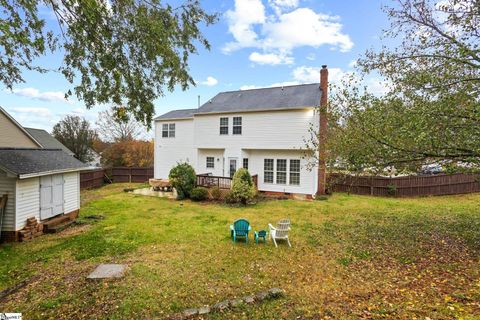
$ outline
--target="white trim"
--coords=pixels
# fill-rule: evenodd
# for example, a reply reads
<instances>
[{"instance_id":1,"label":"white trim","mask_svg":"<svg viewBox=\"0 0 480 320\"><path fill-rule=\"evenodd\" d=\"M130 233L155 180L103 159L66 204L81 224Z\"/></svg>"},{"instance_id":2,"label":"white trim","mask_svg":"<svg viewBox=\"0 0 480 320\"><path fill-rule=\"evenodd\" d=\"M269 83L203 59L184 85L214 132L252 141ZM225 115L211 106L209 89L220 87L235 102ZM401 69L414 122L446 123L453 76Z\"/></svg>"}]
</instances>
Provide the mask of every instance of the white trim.
<instances>
[{"instance_id":1,"label":"white trim","mask_svg":"<svg viewBox=\"0 0 480 320\"><path fill-rule=\"evenodd\" d=\"M28 174L24 174L18 175L19 180L20 179L24 179L49 175L56 174L74 172L86 170L90 170L88 168L84 168L78 169L80 168L76 168L74 169L64 169L54 170L42 172Z\"/></svg>"}]
</instances>

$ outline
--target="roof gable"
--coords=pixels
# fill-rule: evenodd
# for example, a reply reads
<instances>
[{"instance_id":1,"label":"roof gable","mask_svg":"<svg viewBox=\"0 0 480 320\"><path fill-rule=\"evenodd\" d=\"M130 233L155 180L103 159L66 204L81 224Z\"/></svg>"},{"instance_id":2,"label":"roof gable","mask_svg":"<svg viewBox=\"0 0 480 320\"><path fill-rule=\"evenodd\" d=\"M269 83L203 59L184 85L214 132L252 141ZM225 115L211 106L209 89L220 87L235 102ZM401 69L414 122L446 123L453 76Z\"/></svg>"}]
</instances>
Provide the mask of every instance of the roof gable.
<instances>
[{"instance_id":1,"label":"roof gable","mask_svg":"<svg viewBox=\"0 0 480 320\"><path fill-rule=\"evenodd\" d=\"M42 147L40 143L33 137L11 116L0 106L0 147L30 147L28 148Z\"/></svg>"}]
</instances>

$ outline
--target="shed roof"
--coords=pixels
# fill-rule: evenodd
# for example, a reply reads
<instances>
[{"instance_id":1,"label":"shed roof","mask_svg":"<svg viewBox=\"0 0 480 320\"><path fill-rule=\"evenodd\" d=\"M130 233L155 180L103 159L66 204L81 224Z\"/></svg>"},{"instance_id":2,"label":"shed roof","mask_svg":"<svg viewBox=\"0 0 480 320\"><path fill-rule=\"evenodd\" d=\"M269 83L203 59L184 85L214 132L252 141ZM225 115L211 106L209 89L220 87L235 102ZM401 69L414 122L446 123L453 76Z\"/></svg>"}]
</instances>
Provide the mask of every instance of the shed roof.
<instances>
[{"instance_id":1,"label":"shed roof","mask_svg":"<svg viewBox=\"0 0 480 320\"><path fill-rule=\"evenodd\" d=\"M57 173L75 171L79 171L87 168L87 165L60 149L41 149L19 148L0 148L0 168L11 174L15 175L21 179L26 178Z\"/></svg>"},{"instance_id":2,"label":"shed roof","mask_svg":"<svg viewBox=\"0 0 480 320\"><path fill-rule=\"evenodd\" d=\"M41 144L43 148L50 149L61 149L73 157L74 153L59 141L47 132L46 130L33 128L29 128L25 127L25 130L37 141Z\"/></svg>"}]
</instances>

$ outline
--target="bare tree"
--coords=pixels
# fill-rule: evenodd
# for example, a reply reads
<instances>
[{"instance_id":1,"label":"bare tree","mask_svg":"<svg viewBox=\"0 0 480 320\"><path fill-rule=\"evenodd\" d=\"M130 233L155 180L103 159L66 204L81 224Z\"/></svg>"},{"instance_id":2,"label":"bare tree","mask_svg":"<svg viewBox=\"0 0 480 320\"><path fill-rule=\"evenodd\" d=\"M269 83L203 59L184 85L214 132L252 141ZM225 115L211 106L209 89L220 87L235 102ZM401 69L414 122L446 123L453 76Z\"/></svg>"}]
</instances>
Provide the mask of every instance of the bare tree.
<instances>
[{"instance_id":1,"label":"bare tree","mask_svg":"<svg viewBox=\"0 0 480 320\"><path fill-rule=\"evenodd\" d=\"M108 110L99 112L98 120L96 121L97 131L102 140L109 142L121 142L135 140L139 139L146 133L147 129L143 124L128 116L123 108L112 107Z\"/></svg>"}]
</instances>

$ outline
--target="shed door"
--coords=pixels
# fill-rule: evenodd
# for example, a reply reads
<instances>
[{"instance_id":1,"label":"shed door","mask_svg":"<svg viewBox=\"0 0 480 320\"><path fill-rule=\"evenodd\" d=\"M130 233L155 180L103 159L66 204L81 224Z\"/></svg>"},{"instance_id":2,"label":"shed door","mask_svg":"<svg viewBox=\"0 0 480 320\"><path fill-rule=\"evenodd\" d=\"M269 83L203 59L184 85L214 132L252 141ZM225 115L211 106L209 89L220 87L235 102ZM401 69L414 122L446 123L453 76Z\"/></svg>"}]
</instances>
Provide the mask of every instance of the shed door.
<instances>
[{"instance_id":1,"label":"shed door","mask_svg":"<svg viewBox=\"0 0 480 320\"><path fill-rule=\"evenodd\" d=\"M55 175L45 176L40 178L40 219L43 220L63 213L64 199L64 194L63 190L64 186L64 182L63 175Z\"/></svg>"}]
</instances>

